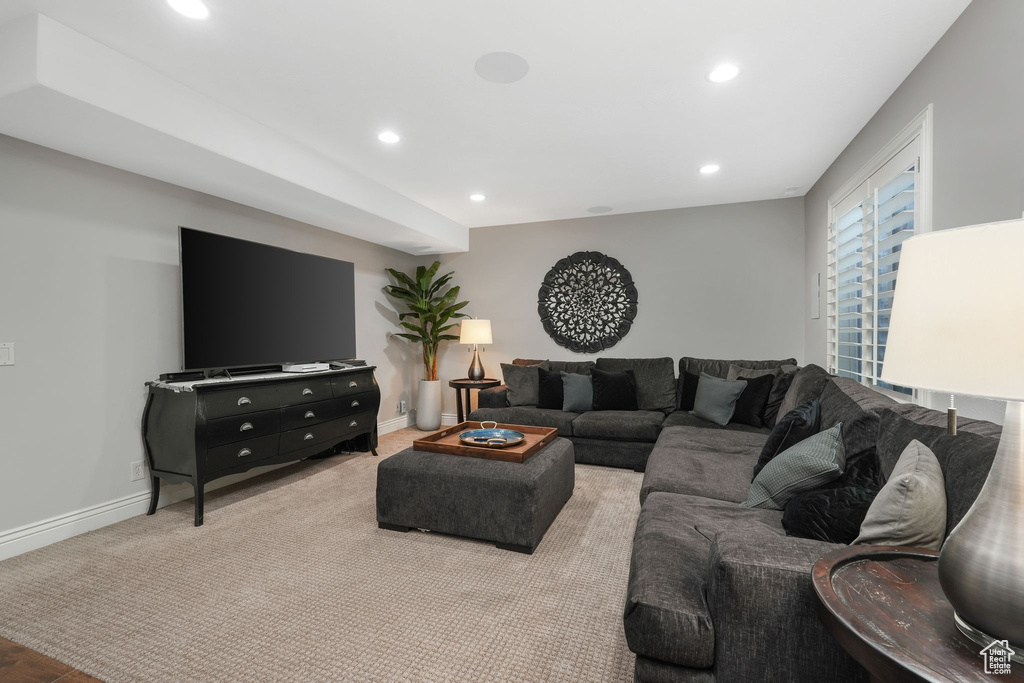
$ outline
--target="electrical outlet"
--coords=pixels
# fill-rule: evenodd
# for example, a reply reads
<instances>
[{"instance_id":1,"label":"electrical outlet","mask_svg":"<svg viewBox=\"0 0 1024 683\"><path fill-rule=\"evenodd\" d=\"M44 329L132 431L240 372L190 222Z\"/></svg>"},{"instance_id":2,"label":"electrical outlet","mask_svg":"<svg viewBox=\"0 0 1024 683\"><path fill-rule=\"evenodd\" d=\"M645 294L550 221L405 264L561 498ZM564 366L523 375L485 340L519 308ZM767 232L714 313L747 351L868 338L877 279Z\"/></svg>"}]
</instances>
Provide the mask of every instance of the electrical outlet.
<instances>
[{"instance_id":1,"label":"electrical outlet","mask_svg":"<svg viewBox=\"0 0 1024 683\"><path fill-rule=\"evenodd\" d=\"M404 400L399 400L397 406L397 411L399 415L403 415L407 413L407 402Z\"/></svg>"},{"instance_id":2,"label":"electrical outlet","mask_svg":"<svg viewBox=\"0 0 1024 683\"><path fill-rule=\"evenodd\" d=\"M136 481L143 480L145 477L144 461L137 461L132 463L131 464L131 481Z\"/></svg>"}]
</instances>

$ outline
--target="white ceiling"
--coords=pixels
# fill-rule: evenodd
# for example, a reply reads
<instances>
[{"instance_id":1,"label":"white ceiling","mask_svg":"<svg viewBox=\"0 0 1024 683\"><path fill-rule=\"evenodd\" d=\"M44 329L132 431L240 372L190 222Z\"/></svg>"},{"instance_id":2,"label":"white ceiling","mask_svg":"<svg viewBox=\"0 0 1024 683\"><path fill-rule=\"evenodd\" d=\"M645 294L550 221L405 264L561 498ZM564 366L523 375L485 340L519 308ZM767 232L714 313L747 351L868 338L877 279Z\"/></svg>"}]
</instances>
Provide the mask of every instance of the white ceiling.
<instances>
[{"instance_id":1,"label":"white ceiling","mask_svg":"<svg viewBox=\"0 0 1024 683\"><path fill-rule=\"evenodd\" d=\"M791 185L806 191L966 7L970 0L665 0L507 0L206 0L212 14L207 21L192 21L173 12L163 0L5 0L0 5L0 24L37 11L191 88L462 225L479 226L588 216L587 207L608 204L618 213L775 198ZM482 80L473 69L477 58L491 51L512 51L530 61L529 75L515 84L501 85ZM731 83L709 84L704 73L722 60L736 62L743 72ZM403 142L389 147L375 137L384 128L400 132ZM710 161L722 165L719 174L701 177L696 168ZM476 191L488 196L482 204L467 200Z\"/></svg>"}]
</instances>

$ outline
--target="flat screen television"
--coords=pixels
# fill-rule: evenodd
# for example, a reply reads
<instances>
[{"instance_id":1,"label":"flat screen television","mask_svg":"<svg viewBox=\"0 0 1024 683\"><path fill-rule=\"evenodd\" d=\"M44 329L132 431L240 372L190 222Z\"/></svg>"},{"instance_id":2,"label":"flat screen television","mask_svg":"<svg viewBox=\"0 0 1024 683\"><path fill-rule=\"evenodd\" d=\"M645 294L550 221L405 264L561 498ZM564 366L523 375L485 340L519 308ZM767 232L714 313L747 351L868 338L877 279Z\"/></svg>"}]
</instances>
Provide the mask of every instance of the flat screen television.
<instances>
[{"instance_id":1,"label":"flat screen television","mask_svg":"<svg viewBox=\"0 0 1024 683\"><path fill-rule=\"evenodd\" d=\"M353 263L181 227L179 231L183 316L184 370L203 370L331 361L356 357Z\"/></svg>"}]
</instances>

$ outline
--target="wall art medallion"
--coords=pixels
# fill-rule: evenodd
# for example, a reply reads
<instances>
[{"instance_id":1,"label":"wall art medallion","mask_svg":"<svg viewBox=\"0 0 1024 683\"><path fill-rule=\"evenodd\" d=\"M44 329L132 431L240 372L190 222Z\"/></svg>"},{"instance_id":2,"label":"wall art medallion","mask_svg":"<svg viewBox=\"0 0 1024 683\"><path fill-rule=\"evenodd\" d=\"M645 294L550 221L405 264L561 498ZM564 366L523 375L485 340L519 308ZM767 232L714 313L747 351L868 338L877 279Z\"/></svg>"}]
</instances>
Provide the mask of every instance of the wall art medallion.
<instances>
[{"instance_id":1,"label":"wall art medallion","mask_svg":"<svg viewBox=\"0 0 1024 683\"><path fill-rule=\"evenodd\" d=\"M638 293L629 271L616 259L596 251L580 251L560 260L548 271L538 292L538 312L545 331L557 344L579 353L595 353L612 347L627 334L637 313Z\"/></svg>"}]
</instances>

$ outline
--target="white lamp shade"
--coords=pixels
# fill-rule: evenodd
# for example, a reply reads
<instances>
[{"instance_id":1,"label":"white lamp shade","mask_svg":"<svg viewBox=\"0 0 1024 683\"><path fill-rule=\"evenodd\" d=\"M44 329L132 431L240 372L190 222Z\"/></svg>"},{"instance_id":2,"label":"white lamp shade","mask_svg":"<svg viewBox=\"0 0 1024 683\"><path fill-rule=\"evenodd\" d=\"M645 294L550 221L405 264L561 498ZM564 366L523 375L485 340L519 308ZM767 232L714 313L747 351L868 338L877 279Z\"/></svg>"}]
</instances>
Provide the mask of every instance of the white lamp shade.
<instances>
[{"instance_id":1,"label":"white lamp shade","mask_svg":"<svg viewBox=\"0 0 1024 683\"><path fill-rule=\"evenodd\" d=\"M1024 219L922 234L903 243L881 379L890 384L1014 401L1024 400Z\"/></svg>"},{"instance_id":2,"label":"white lamp shade","mask_svg":"<svg viewBox=\"0 0 1024 683\"><path fill-rule=\"evenodd\" d=\"M468 319L464 319L461 324L460 337L459 342L465 344L492 344L492 337L490 320Z\"/></svg>"}]
</instances>

